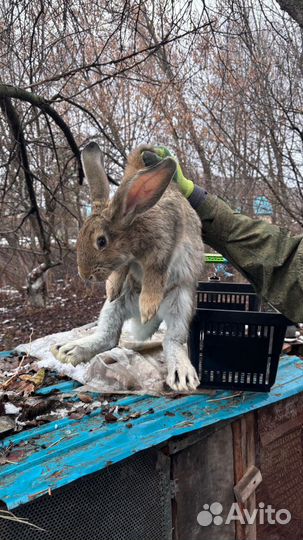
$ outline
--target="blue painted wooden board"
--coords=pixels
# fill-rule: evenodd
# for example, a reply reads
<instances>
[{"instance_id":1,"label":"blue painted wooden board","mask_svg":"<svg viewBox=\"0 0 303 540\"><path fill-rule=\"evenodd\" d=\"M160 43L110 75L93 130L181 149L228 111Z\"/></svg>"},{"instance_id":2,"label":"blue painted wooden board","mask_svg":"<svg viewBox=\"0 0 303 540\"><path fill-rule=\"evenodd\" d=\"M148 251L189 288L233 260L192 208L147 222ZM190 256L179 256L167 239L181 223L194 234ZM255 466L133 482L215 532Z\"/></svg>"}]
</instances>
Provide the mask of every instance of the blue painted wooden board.
<instances>
[{"instance_id":1,"label":"blue painted wooden board","mask_svg":"<svg viewBox=\"0 0 303 540\"><path fill-rule=\"evenodd\" d=\"M267 394L247 392L241 396L219 401L212 401L224 397L232 396L232 392L219 392L214 396L204 395L183 397L178 399L143 397L139 396L124 397L115 403L119 405L129 405L131 410L121 414L118 422L112 424L106 423L100 409L80 420L64 419L8 437L2 443L2 447L13 443L16 448L25 452L21 460L15 464L7 464L0 467L0 499L6 503L8 508L12 508L66 484L83 476L102 469L140 451L159 444L173 437L242 415L253 410L269 405L299 393L303 390L303 363L298 357L284 357L280 363L277 381L271 392ZM123 417L133 413L142 413L140 417L123 422ZM74 383L63 383L62 391L70 391ZM20 447L18 443L28 443ZM126 427L130 422L133 427ZM152 408L154 412L147 412Z\"/></svg>"}]
</instances>

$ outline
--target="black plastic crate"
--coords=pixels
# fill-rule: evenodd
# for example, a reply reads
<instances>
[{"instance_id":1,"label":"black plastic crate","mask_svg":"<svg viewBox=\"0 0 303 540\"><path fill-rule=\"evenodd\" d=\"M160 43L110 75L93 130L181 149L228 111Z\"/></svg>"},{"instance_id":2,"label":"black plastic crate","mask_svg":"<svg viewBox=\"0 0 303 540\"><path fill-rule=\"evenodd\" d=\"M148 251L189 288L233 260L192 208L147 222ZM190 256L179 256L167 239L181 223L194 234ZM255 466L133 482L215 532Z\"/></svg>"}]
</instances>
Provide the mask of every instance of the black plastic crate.
<instances>
[{"instance_id":1,"label":"black plastic crate","mask_svg":"<svg viewBox=\"0 0 303 540\"><path fill-rule=\"evenodd\" d=\"M219 282L199 282L197 289L197 308L211 309L215 309L249 311L259 311L260 307L260 300L253 288L250 284L229 283Z\"/></svg>"},{"instance_id":2,"label":"black plastic crate","mask_svg":"<svg viewBox=\"0 0 303 540\"><path fill-rule=\"evenodd\" d=\"M190 358L198 373L201 383L201 387L210 388L261 391L269 391L275 381L279 359L282 348L288 320L272 307L270 311L263 311L259 299L250 285L213 282L200 282L197 291L197 310L191 326L188 344Z\"/></svg>"}]
</instances>

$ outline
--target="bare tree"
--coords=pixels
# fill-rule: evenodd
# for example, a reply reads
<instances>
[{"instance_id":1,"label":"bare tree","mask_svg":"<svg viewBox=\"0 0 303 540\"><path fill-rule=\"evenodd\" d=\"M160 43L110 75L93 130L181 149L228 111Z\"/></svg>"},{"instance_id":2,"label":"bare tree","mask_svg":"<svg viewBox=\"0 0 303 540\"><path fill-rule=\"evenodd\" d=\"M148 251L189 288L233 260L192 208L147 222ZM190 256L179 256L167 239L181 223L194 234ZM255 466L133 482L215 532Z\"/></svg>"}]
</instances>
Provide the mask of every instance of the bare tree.
<instances>
[{"instance_id":1,"label":"bare tree","mask_svg":"<svg viewBox=\"0 0 303 540\"><path fill-rule=\"evenodd\" d=\"M303 28L303 1L301 0L277 0L278 4L280 5L281 9L285 11L298 23L301 28Z\"/></svg>"},{"instance_id":2,"label":"bare tree","mask_svg":"<svg viewBox=\"0 0 303 540\"><path fill-rule=\"evenodd\" d=\"M82 177L79 150L90 139L98 140L105 152L105 165L114 189L119 184L126 157L131 148L142 142L162 143L174 150L188 175L211 191L228 199L233 207L254 215L254 200L264 194L273 205L275 222L298 230L302 225L303 189L302 132L302 30L274 0L218 0L214 2L122 0L80 0L76 3L39 0L35 3L22 0L4 0L0 6L1 82L0 87L1 127L0 166L0 214L1 218L0 261L2 280L14 275L13 266L18 267L34 303L43 304L46 300L46 279L49 269L72 256L79 226L89 211L87 192L81 187ZM301 2L281 2L298 22Z\"/></svg>"},{"instance_id":3,"label":"bare tree","mask_svg":"<svg viewBox=\"0 0 303 540\"><path fill-rule=\"evenodd\" d=\"M17 236L24 236L30 223L30 247L39 257L28 276L28 290L34 303L44 303L46 296L45 276L49 269L62 261L63 248L68 247L68 216L75 220L71 240L75 239L77 226L82 220L86 205L85 198L81 205L75 178L76 168L81 185L83 177L79 155L79 146L92 136L102 138L102 145L108 158L110 180L116 185L115 175L120 177L127 151L138 140L140 128L145 122L139 122L124 98L118 105L112 98L113 88L120 95L127 86L127 77L156 51L199 32L203 25L197 27L190 18L192 7L189 1L187 10L177 10L173 1L167 4L166 11L170 21L166 31L153 43L143 44L135 21L140 18L144 3L123 2L118 0L102 3L92 0L88 3L81 0L76 5L40 0L37 4L5 0L1 6L1 39L3 82L0 86L0 100L3 117L7 124L6 135L12 140L2 150L4 176L1 180L2 206L5 218L2 234L11 249L21 249ZM10 216L7 211L12 196L16 198L21 189L23 196L22 210ZM64 224L59 223L58 216L65 212ZM152 6L150 11L151 21L155 16ZM124 133L121 133L121 116L124 124ZM117 107L120 111L120 121L116 112ZM160 10L160 1L156 10Z\"/></svg>"}]
</instances>

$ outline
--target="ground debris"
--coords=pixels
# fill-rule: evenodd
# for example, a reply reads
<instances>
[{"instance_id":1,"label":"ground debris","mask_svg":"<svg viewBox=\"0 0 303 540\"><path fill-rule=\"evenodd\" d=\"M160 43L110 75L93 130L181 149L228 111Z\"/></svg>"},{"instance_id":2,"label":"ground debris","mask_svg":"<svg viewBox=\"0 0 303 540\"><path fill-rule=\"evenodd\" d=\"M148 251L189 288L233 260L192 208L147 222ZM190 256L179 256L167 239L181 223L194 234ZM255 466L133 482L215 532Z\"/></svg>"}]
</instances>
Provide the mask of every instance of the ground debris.
<instances>
[{"instance_id":1,"label":"ground debris","mask_svg":"<svg viewBox=\"0 0 303 540\"><path fill-rule=\"evenodd\" d=\"M118 412L120 413L130 411L130 407L128 406L119 406L118 408Z\"/></svg>"},{"instance_id":2,"label":"ground debris","mask_svg":"<svg viewBox=\"0 0 303 540\"><path fill-rule=\"evenodd\" d=\"M5 403L0 403L0 405L2 405L4 409L5 414L10 415L14 415L19 414L20 410L20 407L16 407L13 403L7 402Z\"/></svg>"},{"instance_id":3,"label":"ground debris","mask_svg":"<svg viewBox=\"0 0 303 540\"><path fill-rule=\"evenodd\" d=\"M107 412L109 413L105 413L104 418L107 423L113 423L118 421L118 417L113 414L112 412Z\"/></svg>"},{"instance_id":4,"label":"ground debris","mask_svg":"<svg viewBox=\"0 0 303 540\"><path fill-rule=\"evenodd\" d=\"M37 391L43 386L50 386L55 383L61 382L63 378L46 369L40 369L37 363L37 359L29 354L25 354L21 355L17 353L0 359L0 435L4 436L11 432L18 432L30 428L37 427L47 422L53 421L67 415L71 409L76 407L76 401L72 402L68 407L64 395L56 391L51 392L46 396L37 394ZM70 394L75 399L75 394Z\"/></svg>"},{"instance_id":5,"label":"ground debris","mask_svg":"<svg viewBox=\"0 0 303 540\"><path fill-rule=\"evenodd\" d=\"M78 410L70 412L69 414L69 418L76 420L78 420L82 419L85 415L90 414L90 411L89 411L83 407L79 408L78 409Z\"/></svg>"},{"instance_id":6,"label":"ground debris","mask_svg":"<svg viewBox=\"0 0 303 540\"><path fill-rule=\"evenodd\" d=\"M0 359L0 438L18 432L33 428L37 428L51 422L58 422L65 417L78 422L91 414L96 415L101 411L102 419L107 424L119 422L127 422L127 428L131 428L133 420L145 415L154 413L154 409L150 408L143 412L132 412L130 405L119 405L115 403L120 397L114 394L106 395L96 392L90 393L80 389L73 389L63 392L51 386L70 380L67 376L61 376L47 368L39 369L37 358L28 353L21 354L17 353ZM0 455L0 465L8 464L9 457ZM24 455L20 453L12 457L12 464Z\"/></svg>"},{"instance_id":7,"label":"ground debris","mask_svg":"<svg viewBox=\"0 0 303 540\"><path fill-rule=\"evenodd\" d=\"M27 381L19 380L16 379L9 387L10 390L15 392L17 394L15 395L20 395L26 397L27 397L34 393L36 389L35 385L31 382Z\"/></svg>"},{"instance_id":8,"label":"ground debris","mask_svg":"<svg viewBox=\"0 0 303 540\"><path fill-rule=\"evenodd\" d=\"M218 398L210 399L207 400L207 402L218 402L233 399L239 397L244 397L244 392L242 391L238 391L240 392L235 392L231 395L226 396Z\"/></svg>"},{"instance_id":9,"label":"ground debris","mask_svg":"<svg viewBox=\"0 0 303 540\"><path fill-rule=\"evenodd\" d=\"M15 291L16 294L9 294L0 291L0 304L5 306L6 310L0 313L0 327L3 328L3 344L2 348L9 350L14 348L18 344L28 342L28 337L32 329L34 329L32 338L33 340L44 336L46 327L49 334L53 333L68 330L90 322L98 317L101 308L104 301L104 284L94 284L94 292L88 293L87 289L83 287L79 287L79 277L71 277L63 280L58 279L53 281L50 287L49 301L46 309L43 309L31 306L27 303L26 292L19 293ZM5 320L13 325L10 329L10 324L4 325ZM96 289L100 289L100 294L96 294Z\"/></svg>"},{"instance_id":10,"label":"ground debris","mask_svg":"<svg viewBox=\"0 0 303 540\"><path fill-rule=\"evenodd\" d=\"M14 420L9 416L0 416L0 437L3 435L7 434L9 432L13 431L15 426Z\"/></svg>"},{"instance_id":11,"label":"ground debris","mask_svg":"<svg viewBox=\"0 0 303 540\"><path fill-rule=\"evenodd\" d=\"M8 446L2 449L0 449L0 465L3 465L7 463L8 457L11 450L13 446L14 445L10 444ZM1 417L0 419L0 425L1 423Z\"/></svg>"},{"instance_id":12,"label":"ground debris","mask_svg":"<svg viewBox=\"0 0 303 540\"><path fill-rule=\"evenodd\" d=\"M94 401L92 397L89 395L84 393L80 393L79 392L78 397L82 402L89 404L87 403L92 403Z\"/></svg>"},{"instance_id":13,"label":"ground debris","mask_svg":"<svg viewBox=\"0 0 303 540\"><path fill-rule=\"evenodd\" d=\"M42 400L37 400L33 402L25 402L18 420L23 422L27 420L32 420L39 416L44 415L61 403L58 401L52 400L48 400L40 399Z\"/></svg>"},{"instance_id":14,"label":"ground debris","mask_svg":"<svg viewBox=\"0 0 303 540\"><path fill-rule=\"evenodd\" d=\"M34 385L36 389L42 386L45 376L45 369L41 369L34 375L30 375L26 374L24 375L20 375L20 379L24 381L30 382Z\"/></svg>"},{"instance_id":15,"label":"ground debris","mask_svg":"<svg viewBox=\"0 0 303 540\"><path fill-rule=\"evenodd\" d=\"M0 389L14 392L17 395L29 396L34 393L37 389L41 387L45 379L46 371L45 369L39 369L37 366L37 358L25 354L22 356L9 357L0 362Z\"/></svg>"}]
</instances>

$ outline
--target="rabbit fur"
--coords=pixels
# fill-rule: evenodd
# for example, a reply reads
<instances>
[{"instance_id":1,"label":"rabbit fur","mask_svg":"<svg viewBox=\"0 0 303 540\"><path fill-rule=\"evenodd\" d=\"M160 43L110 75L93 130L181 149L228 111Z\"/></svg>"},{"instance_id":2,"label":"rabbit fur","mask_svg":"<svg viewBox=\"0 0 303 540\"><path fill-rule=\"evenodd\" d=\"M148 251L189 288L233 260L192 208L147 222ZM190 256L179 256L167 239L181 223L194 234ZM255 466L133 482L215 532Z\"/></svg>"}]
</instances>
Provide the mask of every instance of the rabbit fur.
<instances>
[{"instance_id":1,"label":"rabbit fur","mask_svg":"<svg viewBox=\"0 0 303 540\"><path fill-rule=\"evenodd\" d=\"M203 245L201 237L201 223L195 212L171 180L176 170L176 162L170 157L153 167L145 168L142 156L142 151L152 151L154 147L143 145L134 150L128 158L124 177L112 200L109 200L109 189L103 165L102 153L96 143L90 143L82 152L83 168L90 187L94 213L86 220L80 231L77 243L77 259L79 275L83 279L106 280L107 299L100 313L97 329L93 335L55 346L52 350L58 360L76 365L89 360L97 354L117 346L124 321L131 318L136 339L143 340L150 338L164 320L167 328L163 342L163 347L167 361L167 384L175 391L195 390L199 383L198 376L187 355L184 346L195 307L196 284L203 268Z\"/></svg>"}]
</instances>

